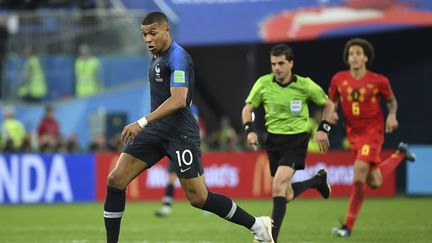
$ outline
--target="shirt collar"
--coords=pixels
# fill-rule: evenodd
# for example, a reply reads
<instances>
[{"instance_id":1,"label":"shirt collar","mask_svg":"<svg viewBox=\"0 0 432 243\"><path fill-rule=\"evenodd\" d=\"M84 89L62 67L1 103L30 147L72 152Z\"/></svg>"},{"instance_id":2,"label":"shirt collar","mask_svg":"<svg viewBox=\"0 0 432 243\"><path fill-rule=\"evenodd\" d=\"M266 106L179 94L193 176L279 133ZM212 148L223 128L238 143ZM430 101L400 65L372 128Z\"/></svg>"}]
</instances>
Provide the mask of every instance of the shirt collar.
<instances>
[{"instance_id":1,"label":"shirt collar","mask_svg":"<svg viewBox=\"0 0 432 243\"><path fill-rule=\"evenodd\" d=\"M291 82L289 82L285 84L280 84L280 83L276 81L274 74L273 77L272 81L276 83L277 84L282 87L286 87L290 85L292 83L296 82L297 80L297 76L294 74L293 73L290 81Z\"/></svg>"}]
</instances>

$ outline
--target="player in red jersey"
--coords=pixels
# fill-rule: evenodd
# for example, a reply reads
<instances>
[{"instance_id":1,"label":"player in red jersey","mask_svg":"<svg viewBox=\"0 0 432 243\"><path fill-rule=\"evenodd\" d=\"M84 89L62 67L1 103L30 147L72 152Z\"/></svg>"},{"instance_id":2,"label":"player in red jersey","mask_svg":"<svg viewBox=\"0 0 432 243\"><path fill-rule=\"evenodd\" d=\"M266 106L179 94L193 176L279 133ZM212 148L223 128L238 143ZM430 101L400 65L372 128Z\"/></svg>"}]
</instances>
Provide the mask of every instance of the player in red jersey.
<instances>
[{"instance_id":1,"label":"player in red jersey","mask_svg":"<svg viewBox=\"0 0 432 243\"><path fill-rule=\"evenodd\" d=\"M397 107L397 102L390 85L389 80L384 76L370 71L366 68L372 63L374 56L374 51L372 46L367 40L356 38L348 41L345 46L343 57L345 63L349 66L349 70L336 73L332 79L329 90L329 96L336 104L340 103L342 110L348 139L355 156L353 185L348 208L344 224L339 228L334 228L332 232L336 235L342 237L348 237L352 231L357 217L364 199L365 184L374 189L378 188L386 177L395 169L400 162L405 160L414 161L416 156L409 151L406 143L400 143L398 149L387 159L381 161L380 154L384 139L384 131L391 134L399 125L396 117ZM381 97L387 101L388 113L384 127L384 118L380 103ZM338 120L338 114L334 113L334 121Z\"/></svg>"}]
</instances>

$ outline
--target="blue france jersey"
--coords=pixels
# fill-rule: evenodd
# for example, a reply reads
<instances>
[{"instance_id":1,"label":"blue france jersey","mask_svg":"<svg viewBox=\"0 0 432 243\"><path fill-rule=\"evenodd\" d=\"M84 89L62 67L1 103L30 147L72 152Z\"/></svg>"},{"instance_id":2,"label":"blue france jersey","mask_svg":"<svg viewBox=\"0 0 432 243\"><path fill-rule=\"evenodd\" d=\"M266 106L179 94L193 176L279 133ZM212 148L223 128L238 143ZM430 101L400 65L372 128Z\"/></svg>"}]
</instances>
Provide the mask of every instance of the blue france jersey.
<instances>
[{"instance_id":1,"label":"blue france jersey","mask_svg":"<svg viewBox=\"0 0 432 243\"><path fill-rule=\"evenodd\" d=\"M149 69L149 75L151 102L151 112L156 109L171 96L170 87L188 87L187 103L187 107L180 110L164 118L149 125L146 131L169 140L186 140L192 142L199 142L199 129L197 121L191 111L190 107L193 98L194 80L194 66L191 56L179 45L173 41L171 47L166 51L153 59Z\"/></svg>"}]
</instances>

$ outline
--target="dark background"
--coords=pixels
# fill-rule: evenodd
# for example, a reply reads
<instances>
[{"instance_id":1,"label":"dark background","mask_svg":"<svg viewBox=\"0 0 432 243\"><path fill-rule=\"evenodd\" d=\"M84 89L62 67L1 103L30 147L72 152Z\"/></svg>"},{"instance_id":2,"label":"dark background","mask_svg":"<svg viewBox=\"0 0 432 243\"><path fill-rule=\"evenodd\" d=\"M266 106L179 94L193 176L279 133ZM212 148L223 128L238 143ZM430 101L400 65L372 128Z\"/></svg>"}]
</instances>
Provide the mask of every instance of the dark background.
<instances>
[{"instance_id":1,"label":"dark background","mask_svg":"<svg viewBox=\"0 0 432 243\"><path fill-rule=\"evenodd\" d=\"M430 128L432 121L432 111L428 97L432 96L432 28L421 28L411 30L356 36L368 39L373 45L375 49L375 60L370 70L383 74L389 78L394 92L399 104L398 115L399 129L395 132L386 136L385 147L394 147L401 140L414 144L432 144L432 132ZM196 77L195 102L200 110L200 114L206 125L208 133L218 129L220 118L224 115L229 116L234 126L238 131L242 131L241 118L241 111L244 105L244 101L257 78L271 71L269 52L274 44L246 44L242 45L204 46L187 48L194 60L196 69ZM346 68L342 60L343 48L347 40L354 37L333 38L303 42L284 42L294 48L294 65L293 72L302 76L310 77L327 91L331 77L338 71ZM257 113L256 125L258 130L265 131L262 108ZM340 122L334 132L335 136L343 135L343 129ZM340 145L335 143L336 149Z\"/></svg>"}]
</instances>

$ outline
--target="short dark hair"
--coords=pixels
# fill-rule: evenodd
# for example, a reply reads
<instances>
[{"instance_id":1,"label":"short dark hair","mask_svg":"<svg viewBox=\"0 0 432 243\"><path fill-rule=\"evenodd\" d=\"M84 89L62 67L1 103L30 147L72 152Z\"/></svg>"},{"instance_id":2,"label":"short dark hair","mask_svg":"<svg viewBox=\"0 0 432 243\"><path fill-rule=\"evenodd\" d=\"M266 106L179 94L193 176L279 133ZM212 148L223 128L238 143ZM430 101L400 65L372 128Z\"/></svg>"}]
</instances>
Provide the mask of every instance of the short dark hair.
<instances>
[{"instance_id":1,"label":"short dark hair","mask_svg":"<svg viewBox=\"0 0 432 243\"><path fill-rule=\"evenodd\" d=\"M371 43L365 39L359 38L353 38L347 42L344 48L343 57L343 59L344 63L348 65L348 61L349 49L351 46L357 45L361 47L362 47L364 53L368 58L366 65L369 66L373 63L374 57L374 49Z\"/></svg>"},{"instance_id":2,"label":"short dark hair","mask_svg":"<svg viewBox=\"0 0 432 243\"><path fill-rule=\"evenodd\" d=\"M167 18L165 14L161 12L149 12L143 19L141 25L149 25L155 23L164 24L168 24L168 22Z\"/></svg>"},{"instance_id":3,"label":"short dark hair","mask_svg":"<svg viewBox=\"0 0 432 243\"><path fill-rule=\"evenodd\" d=\"M275 46L271 49L270 55L273 56L280 56L284 55L288 61L292 61L294 58L294 54L292 48L289 46L284 44L280 44Z\"/></svg>"}]
</instances>

